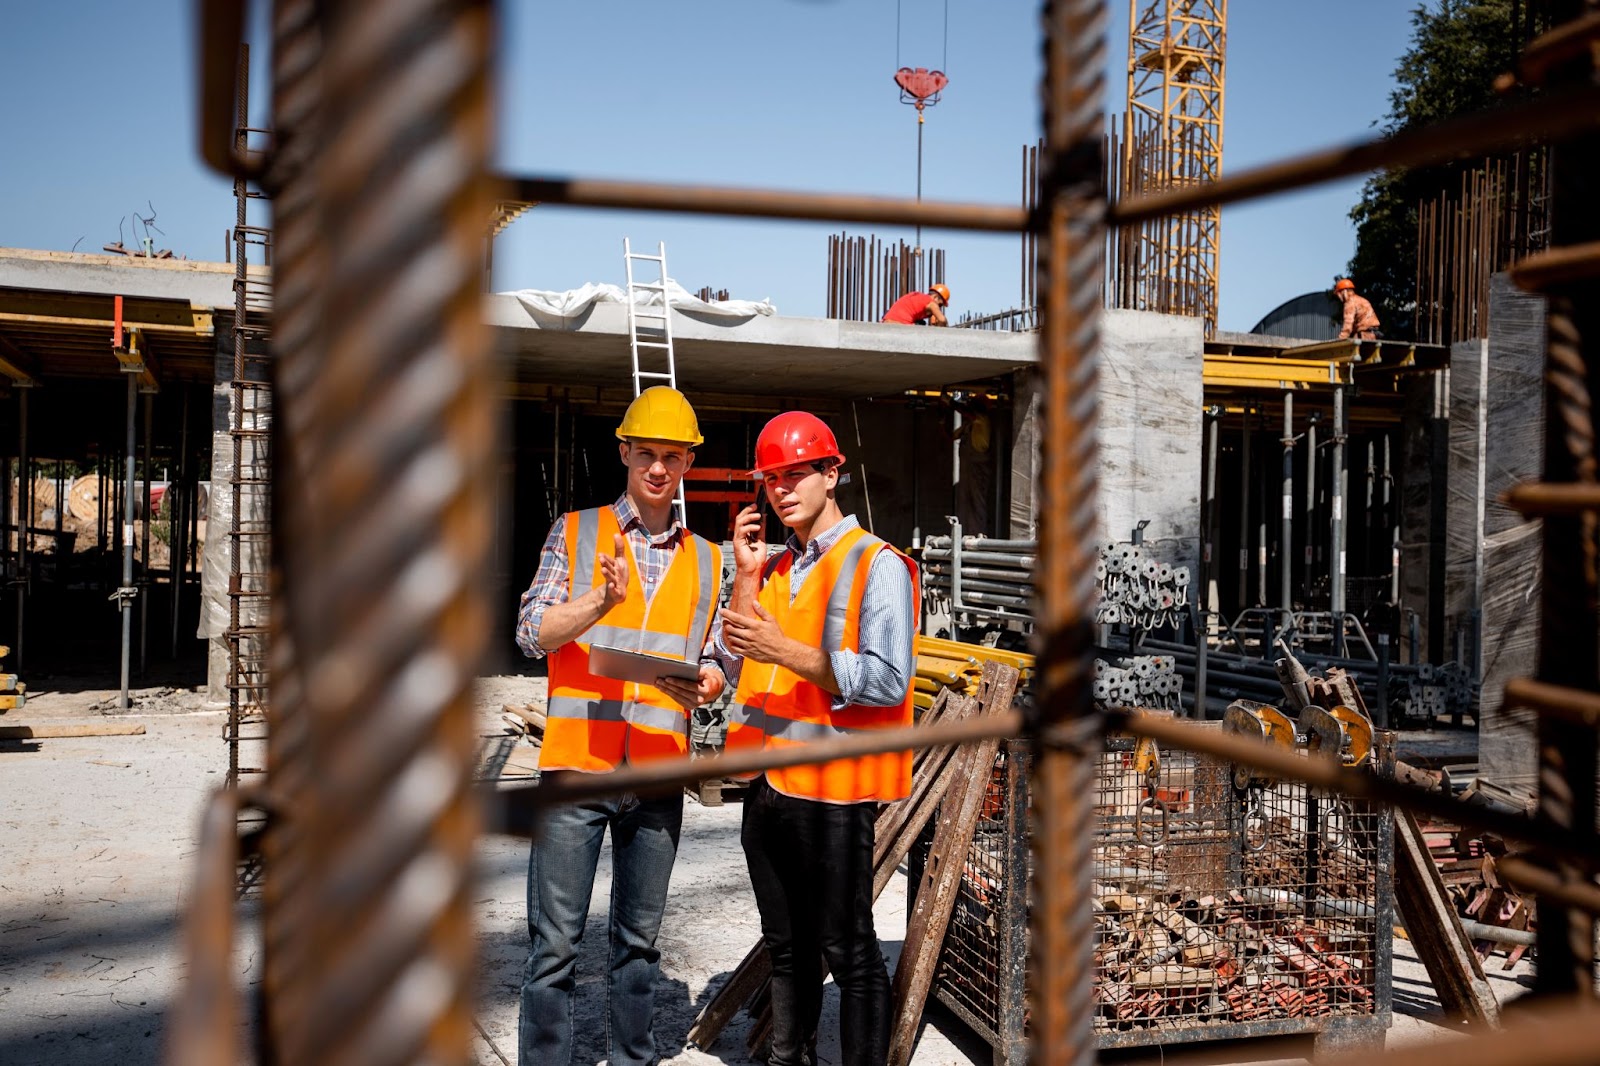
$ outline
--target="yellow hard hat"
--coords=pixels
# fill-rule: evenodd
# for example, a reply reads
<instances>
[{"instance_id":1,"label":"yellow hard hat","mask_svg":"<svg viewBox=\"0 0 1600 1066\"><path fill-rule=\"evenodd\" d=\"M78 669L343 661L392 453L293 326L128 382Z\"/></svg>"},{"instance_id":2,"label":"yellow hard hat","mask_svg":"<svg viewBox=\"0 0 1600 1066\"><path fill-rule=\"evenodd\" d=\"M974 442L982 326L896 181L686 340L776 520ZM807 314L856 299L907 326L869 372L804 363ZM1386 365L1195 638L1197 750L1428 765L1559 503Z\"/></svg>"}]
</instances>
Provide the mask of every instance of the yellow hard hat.
<instances>
[{"instance_id":1,"label":"yellow hard hat","mask_svg":"<svg viewBox=\"0 0 1600 1066\"><path fill-rule=\"evenodd\" d=\"M694 410L682 393L668 386L655 386L645 390L630 404L616 432L618 438L624 440L659 440L695 446L703 442Z\"/></svg>"}]
</instances>

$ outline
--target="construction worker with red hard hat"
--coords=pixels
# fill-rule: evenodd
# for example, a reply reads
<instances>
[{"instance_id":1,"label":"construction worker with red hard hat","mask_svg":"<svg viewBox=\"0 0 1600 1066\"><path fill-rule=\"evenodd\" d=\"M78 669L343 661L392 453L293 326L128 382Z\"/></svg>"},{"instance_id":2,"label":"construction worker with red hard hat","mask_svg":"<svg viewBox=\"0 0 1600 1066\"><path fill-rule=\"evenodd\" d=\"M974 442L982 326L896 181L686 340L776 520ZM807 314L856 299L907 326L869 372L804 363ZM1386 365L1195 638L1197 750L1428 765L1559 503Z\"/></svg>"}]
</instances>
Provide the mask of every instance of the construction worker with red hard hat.
<instances>
[{"instance_id":1,"label":"construction worker with red hard hat","mask_svg":"<svg viewBox=\"0 0 1600 1066\"><path fill-rule=\"evenodd\" d=\"M783 747L911 725L917 594L916 564L843 514L835 495L844 458L828 425L807 412L788 412L771 419L756 440L754 474L788 536L784 550L768 558L761 513L752 505L738 514L732 535L736 574L731 599L713 632L713 652L736 690L729 712L728 751ZM744 804L741 836L771 964L772 1050L768 1066L800 1066L812 1059L821 1006L824 958L841 995L840 1031L845 1066L880 1066L888 1057L891 989L872 920L873 828L879 806L910 794L911 754L895 753L768 771L753 782Z\"/></svg>"},{"instance_id":2,"label":"construction worker with red hard hat","mask_svg":"<svg viewBox=\"0 0 1600 1066\"><path fill-rule=\"evenodd\" d=\"M897 300L884 315L882 321L904 324L927 324L935 326L947 326L948 322L944 310L950 303L950 289L942 283L935 283L925 292L908 293Z\"/></svg>"},{"instance_id":3,"label":"construction worker with red hard hat","mask_svg":"<svg viewBox=\"0 0 1600 1066\"><path fill-rule=\"evenodd\" d=\"M609 506L571 512L557 519L543 546L537 577L521 599L516 642L529 657L549 659L549 700L539 769L546 782L575 773L604 774L622 765L686 755L691 711L719 696L726 684L720 668L705 653L721 589L721 549L686 529L673 510L680 483L703 439L690 402L674 388L648 388L629 406L616 432L627 481L623 494ZM531 946L521 989L519 1061L530 1066L569 1066L573 1057L573 1007L577 962L603 839L610 829L613 859L608 966L608 1062L646 1066L659 1060L652 1024L659 954L656 946L682 823L682 794L644 797L629 794L548 807L529 860L528 917ZM615 679L591 669L591 650L601 646L700 664L697 682L661 677L652 685Z\"/></svg>"},{"instance_id":4,"label":"construction worker with red hard hat","mask_svg":"<svg viewBox=\"0 0 1600 1066\"><path fill-rule=\"evenodd\" d=\"M1342 339L1353 337L1364 340L1375 340L1381 338L1380 328L1381 324L1370 301L1356 293L1354 282L1348 278L1339 278L1335 286L1335 296L1343 305L1343 321L1338 337Z\"/></svg>"}]
</instances>

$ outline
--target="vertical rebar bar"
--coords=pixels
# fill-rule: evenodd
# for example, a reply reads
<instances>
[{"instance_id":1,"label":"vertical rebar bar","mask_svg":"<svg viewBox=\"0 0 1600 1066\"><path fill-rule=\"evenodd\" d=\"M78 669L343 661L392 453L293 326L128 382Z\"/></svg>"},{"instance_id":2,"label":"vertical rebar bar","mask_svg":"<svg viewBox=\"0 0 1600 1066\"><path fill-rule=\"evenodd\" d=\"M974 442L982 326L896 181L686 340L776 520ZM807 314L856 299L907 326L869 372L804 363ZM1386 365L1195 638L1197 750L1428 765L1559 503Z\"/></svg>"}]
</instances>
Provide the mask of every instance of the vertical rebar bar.
<instances>
[{"instance_id":1,"label":"vertical rebar bar","mask_svg":"<svg viewBox=\"0 0 1600 1066\"><path fill-rule=\"evenodd\" d=\"M1546 317L1544 482L1592 484L1597 481L1596 434L1593 393L1600 375L1600 314L1590 282L1563 286L1549 294ZM1543 521L1538 677L1543 682L1593 692L1600 687L1600 546L1596 541L1596 512L1550 516ZM1575 833L1589 833L1596 824L1596 728L1542 714L1537 724L1538 819ZM1549 148L1551 247L1600 241L1600 136L1591 134ZM1595 996L1595 918L1581 910L1540 901L1535 990L1547 995ZM1555 25L1593 14L1596 5L1579 0L1551 0L1545 7ZM1582 83L1593 77L1591 58L1586 54L1558 69L1551 83ZM1558 874L1575 882L1590 876L1576 863L1558 862Z\"/></svg>"},{"instance_id":2,"label":"vertical rebar bar","mask_svg":"<svg viewBox=\"0 0 1600 1066\"><path fill-rule=\"evenodd\" d=\"M468 691L486 645L489 621L484 581L492 529L494 393L486 331L480 316L478 257L487 205L489 4L480 0L429 3L315 3L323 35L321 117L309 148L309 212L326 255L321 307L306 344L280 353L281 417L298 484L274 518L282 581L278 591L305 725L298 845L307 857L283 888L278 933L299 945L282 977L295 987L275 1026L281 1061L389 1063L466 1061L470 1046L473 957L468 880L476 818L471 792L475 742Z\"/></svg>"},{"instance_id":3,"label":"vertical rebar bar","mask_svg":"<svg viewBox=\"0 0 1600 1066\"><path fill-rule=\"evenodd\" d=\"M1098 325L1104 212L1098 159L1105 50L1103 0L1047 0L1044 10L1044 212L1049 224L1038 255L1044 290L1040 329L1043 375L1039 598L1041 696L1038 707L1039 750L1033 789L1035 816L1031 972L1034 1008L1031 1044L1033 1061L1048 1065L1092 1062L1093 917L1089 906L1093 809L1092 772L1099 733L1092 720L1094 560L1092 546L1096 522Z\"/></svg>"}]
</instances>

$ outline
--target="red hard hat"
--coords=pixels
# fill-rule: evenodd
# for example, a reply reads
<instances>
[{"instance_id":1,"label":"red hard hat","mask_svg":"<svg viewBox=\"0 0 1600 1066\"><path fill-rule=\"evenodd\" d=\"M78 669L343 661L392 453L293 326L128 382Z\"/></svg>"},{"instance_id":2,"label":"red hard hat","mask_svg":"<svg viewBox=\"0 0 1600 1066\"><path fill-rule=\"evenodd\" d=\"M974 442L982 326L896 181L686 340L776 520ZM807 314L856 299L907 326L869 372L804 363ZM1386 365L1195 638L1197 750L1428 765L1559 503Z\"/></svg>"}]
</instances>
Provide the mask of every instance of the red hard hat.
<instances>
[{"instance_id":1,"label":"red hard hat","mask_svg":"<svg viewBox=\"0 0 1600 1066\"><path fill-rule=\"evenodd\" d=\"M755 446L755 465L751 476L760 476L770 471L796 464L831 459L842 462L843 458L833 433L822 420L807 412L792 411L780 414L769 421L758 436Z\"/></svg>"}]
</instances>

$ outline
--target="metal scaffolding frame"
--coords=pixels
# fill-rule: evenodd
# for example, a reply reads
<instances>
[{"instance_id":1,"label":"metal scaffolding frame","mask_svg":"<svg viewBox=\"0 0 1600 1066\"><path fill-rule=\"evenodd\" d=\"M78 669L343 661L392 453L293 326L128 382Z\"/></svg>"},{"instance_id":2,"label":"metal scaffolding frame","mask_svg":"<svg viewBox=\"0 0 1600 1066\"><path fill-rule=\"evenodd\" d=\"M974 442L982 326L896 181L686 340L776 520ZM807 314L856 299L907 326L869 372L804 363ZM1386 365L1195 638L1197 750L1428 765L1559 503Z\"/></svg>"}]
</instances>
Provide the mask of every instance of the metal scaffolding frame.
<instances>
[{"instance_id":1,"label":"metal scaffolding frame","mask_svg":"<svg viewBox=\"0 0 1600 1066\"><path fill-rule=\"evenodd\" d=\"M266 497L271 488L271 388L264 346L270 334L271 283L263 274L250 275L251 260L270 266L272 242L270 227L250 224L250 201L265 198L244 176L234 177L236 213L232 237L235 272L229 407L230 466L226 482L229 508L228 543L228 626L226 630L228 713L224 734L228 752L227 783L236 786L243 774L260 774L262 766L241 766L241 743L259 739L268 701L267 674L270 521ZM234 142L242 152L253 137L267 132L248 125L249 48L240 44L235 100Z\"/></svg>"},{"instance_id":2,"label":"metal scaffolding frame","mask_svg":"<svg viewBox=\"0 0 1600 1066\"><path fill-rule=\"evenodd\" d=\"M1215 181L1221 176L1224 114L1227 0L1129 0L1130 29L1127 74L1127 103L1120 142L1120 194L1127 196ZM1130 300L1118 306L1203 318L1207 337L1216 331L1220 237L1220 206L1197 205L1189 210L1144 221L1129 236Z\"/></svg>"},{"instance_id":3,"label":"metal scaffolding frame","mask_svg":"<svg viewBox=\"0 0 1600 1066\"><path fill-rule=\"evenodd\" d=\"M206 159L229 172L265 173L276 194L279 304L274 338L283 411L276 544L272 699L274 771L263 791L222 790L207 813L189 927L189 990L174 1016L172 1062L232 1062L236 1037L229 957L235 807L245 800L267 808L261 1062L467 1062L474 960L468 876L481 805L471 794L473 740L467 691L488 639L487 563L492 489L493 363L478 306L486 185L491 9L486 0L344 3L280 0L275 13L275 148L270 161L240 149L228 135L239 5L204 6L201 132ZM1575 0L1560 0L1561 26L1524 53L1523 80L1546 58L1550 92L1496 112L1120 202L1110 221L1132 223L1325 181L1369 168L1440 161L1542 137L1577 140L1555 150L1552 212L1558 251L1522 264L1552 292L1548 483L1518 489L1511 502L1546 521L1541 679L1511 686L1507 697L1541 712L1541 808L1534 818L1463 806L1452 798L1161 716L1092 704L1097 336L1105 211L1100 156L1105 7L1100 0L1046 2L1043 195L1025 224L1038 232L1043 435L1036 704L1033 710L782 749L655 763L484 796L490 830L530 834L543 806L583 795L673 787L701 779L884 751L1026 734L1035 744L1030 1049L1037 1063L1092 1061L1091 773L1103 735L1120 732L1224 759L1368 802L1396 805L1501 833L1529 849L1501 875L1542 893L1538 989L1549 1004L1506 1032L1388 1056L1406 1063L1579 1062L1593 1058L1593 918L1600 910L1593 754L1600 724L1594 519L1599 511L1589 387L1600 352L1600 301L1578 298L1600 271L1598 89L1584 83L1600 19ZM1015 208L555 178L511 179L518 197L554 203L986 229L1023 228Z\"/></svg>"}]
</instances>

